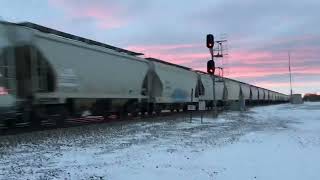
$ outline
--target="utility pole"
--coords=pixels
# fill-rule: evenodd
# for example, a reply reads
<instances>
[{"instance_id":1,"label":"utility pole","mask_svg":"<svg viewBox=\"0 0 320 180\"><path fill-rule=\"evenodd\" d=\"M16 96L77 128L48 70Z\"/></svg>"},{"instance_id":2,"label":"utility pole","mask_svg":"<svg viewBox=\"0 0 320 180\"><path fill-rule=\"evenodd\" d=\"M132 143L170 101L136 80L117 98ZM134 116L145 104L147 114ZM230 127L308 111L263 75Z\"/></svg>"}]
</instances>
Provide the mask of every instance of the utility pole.
<instances>
[{"instance_id":1,"label":"utility pole","mask_svg":"<svg viewBox=\"0 0 320 180\"><path fill-rule=\"evenodd\" d=\"M290 102L292 98L292 92L293 94L292 87L292 82L291 67L291 60L290 51L288 51L288 57L289 63L288 61L289 65L289 69L290 83Z\"/></svg>"}]
</instances>

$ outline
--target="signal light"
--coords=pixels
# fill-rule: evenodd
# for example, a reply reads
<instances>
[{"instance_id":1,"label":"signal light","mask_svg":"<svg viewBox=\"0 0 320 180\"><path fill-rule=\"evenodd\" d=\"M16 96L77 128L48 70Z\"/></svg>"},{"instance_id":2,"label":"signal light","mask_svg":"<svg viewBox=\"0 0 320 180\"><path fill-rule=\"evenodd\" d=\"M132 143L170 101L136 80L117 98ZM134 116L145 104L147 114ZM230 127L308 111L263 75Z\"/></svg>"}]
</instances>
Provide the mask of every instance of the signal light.
<instances>
[{"instance_id":1,"label":"signal light","mask_svg":"<svg viewBox=\"0 0 320 180\"><path fill-rule=\"evenodd\" d=\"M208 34L207 37L207 42L206 40L207 44L206 44L208 48L213 48L214 46L214 36L212 34Z\"/></svg>"},{"instance_id":2,"label":"signal light","mask_svg":"<svg viewBox=\"0 0 320 180\"><path fill-rule=\"evenodd\" d=\"M212 75L216 74L215 73L215 62L213 60L209 60L207 63L207 72Z\"/></svg>"}]
</instances>

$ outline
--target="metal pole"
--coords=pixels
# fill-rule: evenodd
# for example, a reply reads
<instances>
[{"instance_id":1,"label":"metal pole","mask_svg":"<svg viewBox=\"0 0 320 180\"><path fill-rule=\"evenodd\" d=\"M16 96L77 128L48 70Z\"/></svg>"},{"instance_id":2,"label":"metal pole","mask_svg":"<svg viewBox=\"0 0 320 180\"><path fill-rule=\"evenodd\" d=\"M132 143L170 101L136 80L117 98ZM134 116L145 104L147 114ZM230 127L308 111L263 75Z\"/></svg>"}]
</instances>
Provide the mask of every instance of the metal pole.
<instances>
[{"instance_id":1,"label":"metal pole","mask_svg":"<svg viewBox=\"0 0 320 180\"><path fill-rule=\"evenodd\" d=\"M289 68L290 82L290 101L292 97L292 82L291 69L291 64L290 51L288 52L289 64Z\"/></svg>"},{"instance_id":2,"label":"metal pole","mask_svg":"<svg viewBox=\"0 0 320 180\"><path fill-rule=\"evenodd\" d=\"M213 73L212 77L213 85L213 103L214 113L214 117L218 116L217 115L216 102L215 85L215 77ZM214 62L214 53L212 53L212 59Z\"/></svg>"},{"instance_id":3,"label":"metal pole","mask_svg":"<svg viewBox=\"0 0 320 180\"><path fill-rule=\"evenodd\" d=\"M213 101L214 113L214 117L218 116L217 115L216 99L215 88L215 77L213 74L212 78L213 82Z\"/></svg>"},{"instance_id":4,"label":"metal pole","mask_svg":"<svg viewBox=\"0 0 320 180\"><path fill-rule=\"evenodd\" d=\"M203 122L203 111L204 110L200 109L200 102L202 102L202 97L201 99L202 95L200 97L200 85L199 85L198 89L197 92L198 90L197 94L199 95L198 104L198 110L200 110L201 116L201 125Z\"/></svg>"},{"instance_id":5,"label":"metal pole","mask_svg":"<svg viewBox=\"0 0 320 180\"><path fill-rule=\"evenodd\" d=\"M193 105L193 87L191 90L191 105ZM192 111L194 110L190 110L190 123L192 123Z\"/></svg>"}]
</instances>

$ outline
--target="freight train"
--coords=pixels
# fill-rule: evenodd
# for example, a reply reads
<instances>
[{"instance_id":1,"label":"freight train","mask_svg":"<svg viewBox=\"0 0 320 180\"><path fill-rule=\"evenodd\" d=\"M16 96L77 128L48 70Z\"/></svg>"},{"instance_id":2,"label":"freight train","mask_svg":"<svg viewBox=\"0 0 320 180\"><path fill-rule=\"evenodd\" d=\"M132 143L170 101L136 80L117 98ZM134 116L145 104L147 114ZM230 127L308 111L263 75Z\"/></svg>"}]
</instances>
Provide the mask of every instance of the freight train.
<instances>
[{"instance_id":1,"label":"freight train","mask_svg":"<svg viewBox=\"0 0 320 180\"><path fill-rule=\"evenodd\" d=\"M121 115L133 115L151 113L160 113L163 109L172 111L187 110L187 105L193 104L197 106L199 101L205 101L207 108L212 108L215 101L220 106L241 102L252 104L271 102L285 102L289 99L288 95L283 94L227 78L215 76L216 82L213 86L213 77L209 74L153 58L141 58L142 54L119 48L28 22L22 23L0 22L0 120L12 125L17 121L31 122L35 126L39 125L42 119L51 118L56 118L57 125L61 126L67 117L92 115L109 116L112 112Z\"/></svg>"}]
</instances>

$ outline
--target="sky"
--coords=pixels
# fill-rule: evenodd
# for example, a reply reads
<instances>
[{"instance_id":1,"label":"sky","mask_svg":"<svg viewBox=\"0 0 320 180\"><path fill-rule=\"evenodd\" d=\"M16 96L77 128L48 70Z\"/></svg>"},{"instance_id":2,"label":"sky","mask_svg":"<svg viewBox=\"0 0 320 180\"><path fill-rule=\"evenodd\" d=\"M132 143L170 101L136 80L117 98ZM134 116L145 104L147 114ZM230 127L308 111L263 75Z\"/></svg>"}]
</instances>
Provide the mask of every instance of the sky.
<instances>
[{"instance_id":1,"label":"sky","mask_svg":"<svg viewBox=\"0 0 320 180\"><path fill-rule=\"evenodd\" d=\"M290 51L293 80L293 93L320 93L320 24L318 23L320 15L320 0L280 0L276 1L264 0L204 0L198 1L174 0L163 0L159 1L145 0L37 0L22 1L18 0L0 0L0 15L2 19L14 22L28 21L105 43L145 54L144 57L152 57L199 70L206 71L206 62L211 58L205 43L206 35L210 33L214 35L216 40L226 39L225 49L227 49L225 57L216 59L216 65L224 68L224 76L280 92L289 94L290 90L288 67L288 53Z\"/></svg>"}]
</instances>

